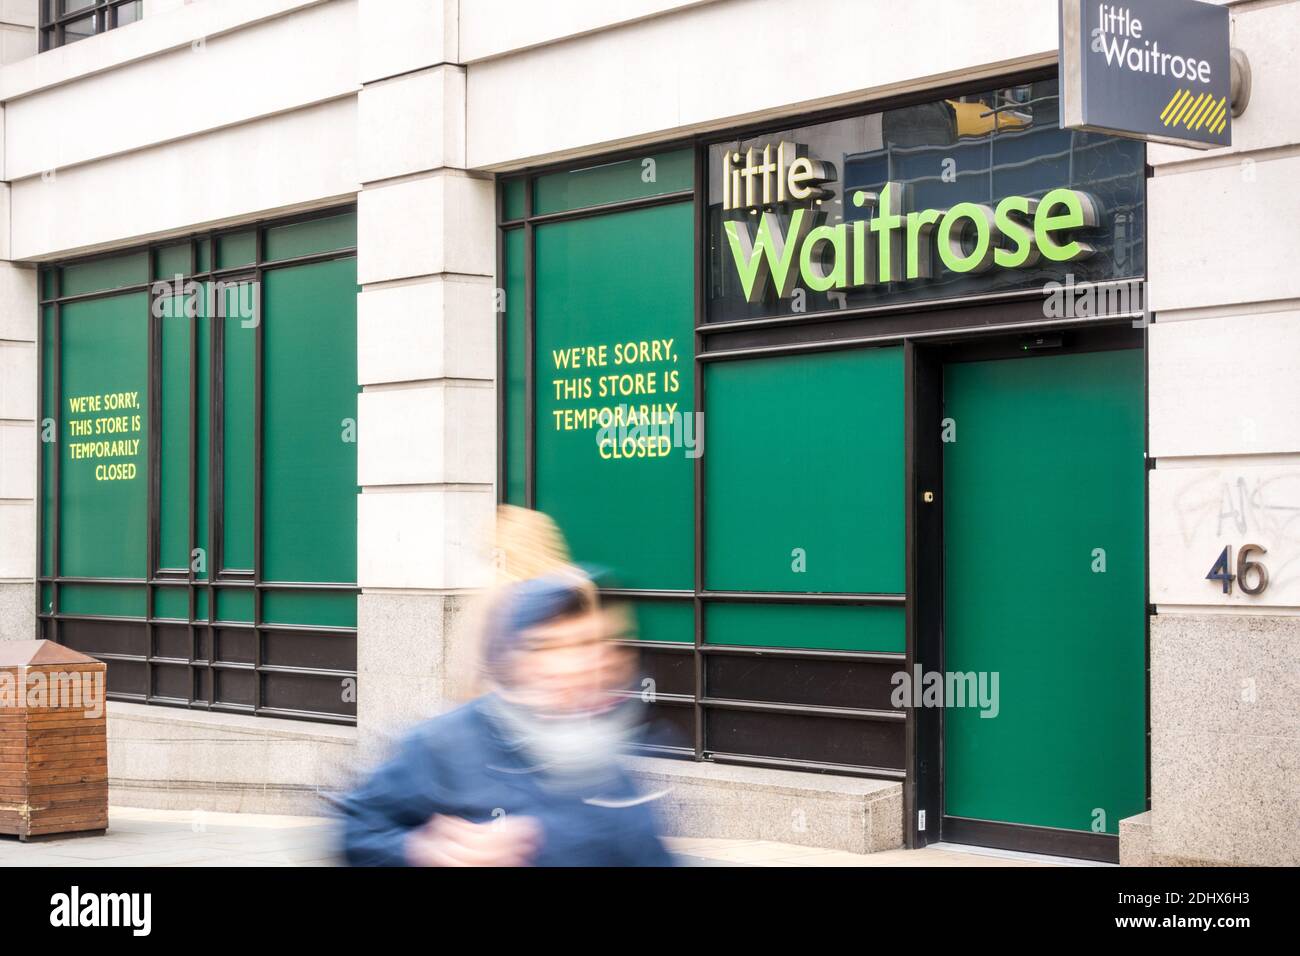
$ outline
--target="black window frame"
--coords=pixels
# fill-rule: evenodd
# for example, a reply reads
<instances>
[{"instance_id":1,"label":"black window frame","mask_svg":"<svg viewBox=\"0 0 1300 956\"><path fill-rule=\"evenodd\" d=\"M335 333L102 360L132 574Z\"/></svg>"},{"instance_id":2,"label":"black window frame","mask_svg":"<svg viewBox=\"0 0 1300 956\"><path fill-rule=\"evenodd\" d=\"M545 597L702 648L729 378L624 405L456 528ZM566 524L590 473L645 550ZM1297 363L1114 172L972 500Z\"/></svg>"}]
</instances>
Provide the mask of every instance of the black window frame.
<instances>
[{"instance_id":1,"label":"black window frame","mask_svg":"<svg viewBox=\"0 0 1300 956\"><path fill-rule=\"evenodd\" d=\"M96 36L123 25L119 23L119 9L130 4L140 3L140 15L130 22L137 22L144 17L143 0L93 0L84 6L71 10L66 9L69 0L41 0L39 15L39 53L66 46L66 28L68 24L89 18L94 23L94 31L92 35Z\"/></svg>"}]
</instances>

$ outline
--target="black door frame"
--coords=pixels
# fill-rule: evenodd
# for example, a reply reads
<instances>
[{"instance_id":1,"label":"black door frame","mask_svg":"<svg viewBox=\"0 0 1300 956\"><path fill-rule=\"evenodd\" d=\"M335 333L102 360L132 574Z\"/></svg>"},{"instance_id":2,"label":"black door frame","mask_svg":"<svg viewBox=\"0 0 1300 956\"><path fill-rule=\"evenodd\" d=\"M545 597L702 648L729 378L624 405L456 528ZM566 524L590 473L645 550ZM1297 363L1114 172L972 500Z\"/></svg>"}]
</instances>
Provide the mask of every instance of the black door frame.
<instances>
[{"instance_id":1,"label":"black door frame","mask_svg":"<svg viewBox=\"0 0 1300 956\"><path fill-rule=\"evenodd\" d=\"M944 622L943 451L941 437L944 365L962 362L1146 348L1146 329L1127 319L1117 323L1098 323L1050 333L954 337L940 341L906 342L909 464L908 544L909 592L914 595L914 607L909 623L907 673L919 665L924 671L945 670ZM912 710L914 811L908 821L914 847L940 841L1114 863L1119 863L1119 844L1115 835L947 816L944 812L943 708L916 707ZM1150 774L1149 716L1148 711L1146 805L1149 809ZM1149 599L1144 628L1149 669ZM1144 502L1144 548L1148 547L1146 527Z\"/></svg>"}]
</instances>

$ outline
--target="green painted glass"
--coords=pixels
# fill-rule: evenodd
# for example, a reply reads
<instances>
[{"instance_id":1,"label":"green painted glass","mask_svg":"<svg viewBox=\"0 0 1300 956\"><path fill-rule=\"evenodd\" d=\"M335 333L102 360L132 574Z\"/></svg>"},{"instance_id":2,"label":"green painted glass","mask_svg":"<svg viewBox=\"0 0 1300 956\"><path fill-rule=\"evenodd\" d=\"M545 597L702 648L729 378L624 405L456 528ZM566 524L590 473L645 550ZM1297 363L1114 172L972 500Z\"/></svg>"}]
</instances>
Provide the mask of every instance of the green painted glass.
<instances>
[{"instance_id":1,"label":"green painted glass","mask_svg":"<svg viewBox=\"0 0 1300 956\"><path fill-rule=\"evenodd\" d=\"M339 627L355 627L357 623L357 601L355 595L323 592L303 592L265 591L263 597L263 620L270 623Z\"/></svg>"},{"instance_id":2,"label":"green painted glass","mask_svg":"<svg viewBox=\"0 0 1300 956\"><path fill-rule=\"evenodd\" d=\"M902 607L867 606L819 606L784 604L740 604L708 603L705 612L705 642L710 644L901 653L905 650L905 613Z\"/></svg>"},{"instance_id":3,"label":"green painted glass","mask_svg":"<svg viewBox=\"0 0 1300 956\"><path fill-rule=\"evenodd\" d=\"M534 214L544 214L675 192L692 188L694 179L694 155L691 149L653 153L621 161L538 176L534 182Z\"/></svg>"},{"instance_id":4,"label":"green painted glass","mask_svg":"<svg viewBox=\"0 0 1300 956\"><path fill-rule=\"evenodd\" d=\"M147 253L134 252L128 254L93 260L83 263L62 267L61 295L68 296L144 284L149 281Z\"/></svg>"},{"instance_id":5,"label":"green painted glass","mask_svg":"<svg viewBox=\"0 0 1300 956\"><path fill-rule=\"evenodd\" d=\"M334 216L267 228L265 232L263 256L266 260L273 261L356 247L357 219L355 211Z\"/></svg>"},{"instance_id":6,"label":"green painted glass","mask_svg":"<svg viewBox=\"0 0 1300 956\"><path fill-rule=\"evenodd\" d=\"M41 584L41 596L40 600L41 608L43 613L51 613L53 610L53 585L48 583Z\"/></svg>"},{"instance_id":7,"label":"green painted glass","mask_svg":"<svg viewBox=\"0 0 1300 956\"><path fill-rule=\"evenodd\" d=\"M706 369L706 585L712 590L903 593L905 586L903 366L901 348L888 348L714 363Z\"/></svg>"},{"instance_id":8,"label":"green painted glass","mask_svg":"<svg viewBox=\"0 0 1300 956\"><path fill-rule=\"evenodd\" d=\"M249 622L253 621L254 597L252 589L223 587L216 589L216 620L228 622Z\"/></svg>"},{"instance_id":9,"label":"green painted glass","mask_svg":"<svg viewBox=\"0 0 1300 956\"><path fill-rule=\"evenodd\" d=\"M195 596L195 619L199 621L205 621L209 620L209 602L208 589L204 588L196 589Z\"/></svg>"},{"instance_id":10,"label":"green painted glass","mask_svg":"<svg viewBox=\"0 0 1300 956\"><path fill-rule=\"evenodd\" d=\"M190 422L190 320L185 311L183 297L175 296L163 303L164 316L161 320L161 411L159 462L160 466L159 559L161 568L188 569L190 561L189 550L190 457L189 448Z\"/></svg>"},{"instance_id":11,"label":"green painted glass","mask_svg":"<svg viewBox=\"0 0 1300 956\"><path fill-rule=\"evenodd\" d=\"M62 368L60 406L60 573L70 577L142 577L146 576L148 389L148 296L142 292L64 304L61 322Z\"/></svg>"},{"instance_id":12,"label":"green painted glass","mask_svg":"<svg viewBox=\"0 0 1300 956\"><path fill-rule=\"evenodd\" d=\"M503 181L501 185L502 197L502 214L504 220L516 220L525 217L526 181L523 177Z\"/></svg>"},{"instance_id":13,"label":"green painted glass","mask_svg":"<svg viewBox=\"0 0 1300 956\"><path fill-rule=\"evenodd\" d=\"M229 268L253 263L256 255L256 240L255 231L248 231L220 236L216 238L217 254L217 268Z\"/></svg>"},{"instance_id":14,"label":"green painted glass","mask_svg":"<svg viewBox=\"0 0 1300 956\"><path fill-rule=\"evenodd\" d=\"M505 415L505 438L506 478L505 501L522 507L525 503L525 480L527 464L525 455L526 399L526 357L524 343L526 315L524 274L525 266L525 246L523 229L514 229L503 236L505 283L505 347L506 361Z\"/></svg>"},{"instance_id":15,"label":"green painted glass","mask_svg":"<svg viewBox=\"0 0 1300 956\"><path fill-rule=\"evenodd\" d=\"M1108 833L1145 807L1144 388L1142 351L1135 350L954 364L945 369L945 415L955 421L956 439L944 446L945 628L947 670L998 674L998 716L986 719L977 708L948 707L945 719L945 812L961 817L1088 831L1100 820ZM1104 571L1097 570L1099 551L1104 552Z\"/></svg>"},{"instance_id":16,"label":"green painted glass","mask_svg":"<svg viewBox=\"0 0 1300 956\"><path fill-rule=\"evenodd\" d=\"M655 642L694 643L694 604L692 600L682 600L654 600L633 602L637 629L636 639Z\"/></svg>"},{"instance_id":17,"label":"green painted glass","mask_svg":"<svg viewBox=\"0 0 1300 956\"><path fill-rule=\"evenodd\" d=\"M356 259L349 258L267 271L263 279L264 391L264 459L263 464L264 580L350 583L356 580L357 479L356 432L357 398Z\"/></svg>"},{"instance_id":18,"label":"green painted glass","mask_svg":"<svg viewBox=\"0 0 1300 956\"><path fill-rule=\"evenodd\" d=\"M157 587L154 594L154 615L160 618L188 621L189 610L188 595L188 587Z\"/></svg>"},{"instance_id":19,"label":"green painted glass","mask_svg":"<svg viewBox=\"0 0 1300 956\"><path fill-rule=\"evenodd\" d=\"M256 296L256 289L250 282L224 289L223 396L223 544L222 565L227 570L252 570L254 562L253 543L255 497L257 476L255 455L256 373L255 363L258 328L253 319L252 296Z\"/></svg>"},{"instance_id":20,"label":"green painted glass","mask_svg":"<svg viewBox=\"0 0 1300 956\"><path fill-rule=\"evenodd\" d=\"M142 586L79 584L61 584L59 590L60 612L65 614L123 617L144 617L146 612L146 589Z\"/></svg>"},{"instance_id":21,"label":"green painted glass","mask_svg":"<svg viewBox=\"0 0 1300 956\"><path fill-rule=\"evenodd\" d=\"M670 405L693 426L693 206L682 203L540 226L536 230L536 475L538 508L553 516L566 536L575 559L611 569L627 587L688 588L693 586L693 460L682 447L653 446L663 457L611 457L612 447L600 445L601 428L594 420L580 425L576 416L597 409L636 406L668 413ZM654 376L654 393L629 396L600 394L600 380L623 375ZM590 385L590 398L565 394L568 389L581 389L584 381ZM616 355L631 345L634 362L619 363ZM582 367L573 368L572 349L583 349ZM649 351L651 341L660 344L657 360ZM643 361L639 343L646 343L648 358Z\"/></svg>"},{"instance_id":22,"label":"green painted glass","mask_svg":"<svg viewBox=\"0 0 1300 956\"><path fill-rule=\"evenodd\" d=\"M176 275L187 276L191 273L190 252L190 242L184 242L162 247L155 251L155 273L154 278L158 280L173 280Z\"/></svg>"},{"instance_id":23,"label":"green painted glass","mask_svg":"<svg viewBox=\"0 0 1300 956\"><path fill-rule=\"evenodd\" d=\"M207 272L211 267L211 241L205 238L197 241L196 246L196 268L199 273Z\"/></svg>"}]
</instances>

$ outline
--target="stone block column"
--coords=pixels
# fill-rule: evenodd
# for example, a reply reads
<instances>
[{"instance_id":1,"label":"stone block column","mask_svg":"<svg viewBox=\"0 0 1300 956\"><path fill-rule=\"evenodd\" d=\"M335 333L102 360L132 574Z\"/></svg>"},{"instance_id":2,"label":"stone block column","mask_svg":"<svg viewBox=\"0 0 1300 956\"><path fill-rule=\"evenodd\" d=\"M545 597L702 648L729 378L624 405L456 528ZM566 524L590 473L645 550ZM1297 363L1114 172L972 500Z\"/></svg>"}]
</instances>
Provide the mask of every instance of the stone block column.
<instances>
[{"instance_id":1,"label":"stone block column","mask_svg":"<svg viewBox=\"0 0 1300 956\"><path fill-rule=\"evenodd\" d=\"M35 604L37 460L36 450L37 388L37 285L35 269L14 264L9 260L10 213L9 182L0 180L0 640L30 640L36 638ZM0 107L0 125L3 121L3 107Z\"/></svg>"},{"instance_id":2,"label":"stone block column","mask_svg":"<svg viewBox=\"0 0 1300 956\"><path fill-rule=\"evenodd\" d=\"M458 61L457 0L358 0L360 46L359 155L362 186L358 202L358 325L359 425L358 580L361 587L358 628L358 725L367 753L412 722L451 704L466 649L460 622L468 599L485 581L484 547L494 508L495 450L494 183L465 170L465 69Z\"/></svg>"}]
</instances>

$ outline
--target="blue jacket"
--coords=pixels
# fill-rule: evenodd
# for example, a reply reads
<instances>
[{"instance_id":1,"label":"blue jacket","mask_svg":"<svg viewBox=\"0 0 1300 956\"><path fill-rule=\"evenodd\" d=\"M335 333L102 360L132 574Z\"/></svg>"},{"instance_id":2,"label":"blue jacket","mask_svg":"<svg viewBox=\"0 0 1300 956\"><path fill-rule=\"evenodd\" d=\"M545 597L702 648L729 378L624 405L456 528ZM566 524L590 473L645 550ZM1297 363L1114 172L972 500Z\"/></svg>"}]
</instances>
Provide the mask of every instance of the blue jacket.
<instances>
[{"instance_id":1,"label":"blue jacket","mask_svg":"<svg viewBox=\"0 0 1300 956\"><path fill-rule=\"evenodd\" d=\"M392 758L375 770L365 782L342 800L344 856L349 864L363 866L406 866L403 847L407 832L426 823L433 814L453 815L474 822L489 822L501 813L530 816L540 824L543 840L533 864L540 866L667 866L674 862L659 839L649 803L640 801L629 776L620 769L600 793L558 793L544 788L537 772L529 772L527 755L509 746L490 717L485 698L478 698L452 711L422 723L405 737Z\"/></svg>"}]
</instances>

